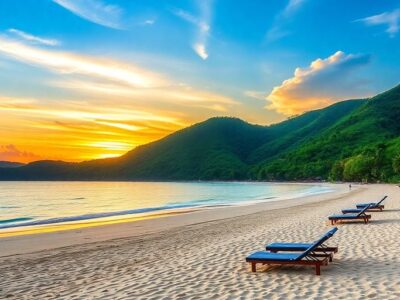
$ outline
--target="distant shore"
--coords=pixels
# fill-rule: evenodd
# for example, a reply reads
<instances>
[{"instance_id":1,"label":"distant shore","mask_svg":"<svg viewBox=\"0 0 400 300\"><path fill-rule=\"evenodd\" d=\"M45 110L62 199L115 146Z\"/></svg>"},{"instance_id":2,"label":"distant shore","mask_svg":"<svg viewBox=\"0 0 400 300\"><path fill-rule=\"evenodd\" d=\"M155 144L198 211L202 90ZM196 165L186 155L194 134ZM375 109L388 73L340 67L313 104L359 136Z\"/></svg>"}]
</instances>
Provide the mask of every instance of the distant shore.
<instances>
[{"instance_id":1,"label":"distant shore","mask_svg":"<svg viewBox=\"0 0 400 300\"><path fill-rule=\"evenodd\" d=\"M198 211L160 218L45 233L0 238L0 269L3 279L0 283L0 295L11 299L47 297L52 298L86 298L91 297L109 299L129 298L140 299L206 299L219 298L223 299L288 298L315 299L396 299L400 297L400 260L398 253L400 242L397 238L400 227L400 189L395 185L354 185L350 192L347 184L341 184L336 192L288 200L235 207L229 207ZM333 263L323 268L321 277L315 276L313 270L307 267L259 268L258 273L251 273L243 258L251 252L262 249L265 243L277 241L294 241L305 242L314 240L331 227L327 221L327 216L355 203L378 200L384 195L388 195L384 213L372 213L371 224L353 224L339 225L339 230L329 243L340 247Z\"/></svg>"}]
</instances>

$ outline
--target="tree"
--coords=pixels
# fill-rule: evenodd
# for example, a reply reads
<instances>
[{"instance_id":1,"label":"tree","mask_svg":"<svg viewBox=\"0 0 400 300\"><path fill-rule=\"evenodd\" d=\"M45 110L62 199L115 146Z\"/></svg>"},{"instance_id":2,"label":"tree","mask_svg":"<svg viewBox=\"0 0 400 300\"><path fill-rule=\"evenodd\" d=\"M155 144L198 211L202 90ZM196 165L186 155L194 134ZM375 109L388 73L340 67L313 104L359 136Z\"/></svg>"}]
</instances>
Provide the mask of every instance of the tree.
<instances>
[{"instance_id":1,"label":"tree","mask_svg":"<svg viewBox=\"0 0 400 300\"><path fill-rule=\"evenodd\" d=\"M359 154L349 159L345 162L344 167L343 176L345 180L350 181L357 181L370 182L372 178L372 170L374 166L375 162L374 157Z\"/></svg>"},{"instance_id":2,"label":"tree","mask_svg":"<svg viewBox=\"0 0 400 300\"><path fill-rule=\"evenodd\" d=\"M397 154L397 155L393 157L392 162L392 167L394 172L398 175L400 174L400 154Z\"/></svg>"},{"instance_id":3,"label":"tree","mask_svg":"<svg viewBox=\"0 0 400 300\"><path fill-rule=\"evenodd\" d=\"M339 181L343 179L344 166L344 162L343 160L339 160L335 162L332 167L329 175L329 179L335 181Z\"/></svg>"}]
</instances>

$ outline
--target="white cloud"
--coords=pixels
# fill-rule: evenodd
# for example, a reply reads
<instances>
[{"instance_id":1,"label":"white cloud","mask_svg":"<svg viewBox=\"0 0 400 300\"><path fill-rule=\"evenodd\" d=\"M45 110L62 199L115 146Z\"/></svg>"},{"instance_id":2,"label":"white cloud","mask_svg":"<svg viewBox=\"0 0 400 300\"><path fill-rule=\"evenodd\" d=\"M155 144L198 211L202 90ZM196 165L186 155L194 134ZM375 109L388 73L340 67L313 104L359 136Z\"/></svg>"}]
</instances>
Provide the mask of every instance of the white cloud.
<instances>
[{"instance_id":1,"label":"white cloud","mask_svg":"<svg viewBox=\"0 0 400 300\"><path fill-rule=\"evenodd\" d=\"M178 10L173 10L173 13L184 20L196 26L197 30L195 40L192 45L193 50L195 51L198 56L205 60L207 59L209 55L207 49L208 38L211 30L210 24L211 18L211 8L212 0L204 0L202 1L198 1L200 13L200 16L195 16L186 11L180 9Z\"/></svg>"},{"instance_id":2,"label":"white cloud","mask_svg":"<svg viewBox=\"0 0 400 300\"><path fill-rule=\"evenodd\" d=\"M52 0L56 3L75 14L82 18L94 23L107 27L115 29L123 29L121 18L123 11L119 6L104 3L100 0Z\"/></svg>"},{"instance_id":3,"label":"white cloud","mask_svg":"<svg viewBox=\"0 0 400 300\"><path fill-rule=\"evenodd\" d=\"M198 44L193 45L193 48L198 55L204 60L206 60L208 58L208 54L206 49L205 44L198 43Z\"/></svg>"},{"instance_id":4,"label":"white cloud","mask_svg":"<svg viewBox=\"0 0 400 300\"><path fill-rule=\"evenodd\" d=\"M244 95L248 97L260 100L265 100L265 95L266 93L262 91L261 91L248 90L244 92Z\"/></svg>"},{"instance_id":5,"label":"white cloud","mask_svg":"<svg viewBox=\"0 0 400 300\"><path fill-rule=\"evenodd\" d=\"M272 26L268 31L266 35L267 40L270 41L274 41L279 39L290 34L291 33L287 30L283 29L284 24L288 18L289 19L306 1L307 0L289 0L287 4L276 16Z\"/></svg>"},{"instance_id":6,"label":"white cloud","mask_svg":"<svg viewBox=\"0 0 400 300\"><path fill-rule=\"evenodd\" d=\"M386 32L391 36L389 37L393 37L396 35L400 28L400 9L395 9L395 10L372 16L356 20L356 22L361 22L369 26L382 25L386 25L387 27Z\"/></svg>"},{"instance_id":7,"label":"white cloud","mask_svg":"<svg viewBox=\"0 0 400 300\"><path fill-rule=\"evenodd\" d=\"M32 43L37 44L42 44L48 46L56 46L60 44L59 40L45 38L36 36L33 35L22 31L17 29L12 28L8 30L8 32L14 34L19 37Z\"/></svg>"},{"instance_id":8,"label":"white cloud","mask_svg":"<svg viewBox=\"0 0 400 300\"><path fill-rule=\"evenodd\" d=\"M59 73L83 75L110 80L130 85L136 87L146 87L163 85L167 84L165 79L158 75L131 65L126 65L120 62L102 59L95 59L85 56L38 48L26 45L25 44L0 37L0 52L5 54L18 60L44 67L50 69Z\"/></svg>"},{"instance_id":9,"label":"white cloud","mask_svg":"<svg viewBox=\"0 0 400 300\"><path fill-rule=\"evenodd\" d=\"M303 3L304 5L305 0L289 0L288 4L286 6L283 11L283 15L284 14L287 16L294 12L300 8Z\"/></svg>"},{"instance_id":10,"label":"white cloud","mask_svg":"<svg viewBox=\"0 0 400 300\"><path fill-rule=\"evenodd\" d=\"M145 25L154 25L156 21L156 19L149 19L145 20L142 24Z\"/></svg>"},{"instance_id":11,"label":"white cloud","mask_svg":"<svg viewBox=\"0 0 400 300\"><path fill-rule=\"evenodd\" d=\"M368 64L370 60L369 55L362 55L346 54L341 51L339 51L325 59L317 59L312 62L309 67L303 68L296 68L293 77L283 81L281 85L274 87L271 93L266 97L269 103L266 107L269 109L274 110L285 115L292 115L315 109L321 108L347 98L366 97L366 92L363 88L363 82L357 79L354 75L354 70L361 66Z\"/></svg>"},{"instance_id":12,"label":"white cloud","mask_svg":"<svg viewBox=\"0 0 400 300\"><path fill-rule=\"evenodd\" d=\"M80 94L97 98L114 98L117 94L121 98L148 104L148 102L179 105L186 107L197 107L215 111L223 111L232 105L237 105L236 101L222 95L193 88L184 84L177 83L161 74L140 68L130 63L108 59L95 58L31 46L4 38L0 37L0 52L16 60L43 68L59 74L59 78L50 80L50 85L60 88L75 90Z\"/></svg>"}]
</instances>

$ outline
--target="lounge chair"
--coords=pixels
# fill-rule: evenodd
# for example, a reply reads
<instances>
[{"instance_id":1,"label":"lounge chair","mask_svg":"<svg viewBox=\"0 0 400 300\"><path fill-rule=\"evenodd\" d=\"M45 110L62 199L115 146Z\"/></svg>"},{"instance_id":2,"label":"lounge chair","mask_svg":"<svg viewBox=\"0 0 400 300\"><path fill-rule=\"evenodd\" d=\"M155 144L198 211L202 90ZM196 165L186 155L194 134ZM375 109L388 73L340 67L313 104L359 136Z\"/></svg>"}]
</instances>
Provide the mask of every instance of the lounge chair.
<instances>
[{"instance_id":1,"label":"lounge chair","mask_svg":"<svg viewBox=\"0 0 400 300\"><path fill-rule=\"evenodd\" d=\"M353 213L336 215L332 215L327 218L331 221L332 226L333 225L339 221L348 220L363 220L366 225L368 223L370 218L371 218L371 215L367 215L365 212L369 209L369 206L367 206L357 213Z\"/></svg>"},{"instance_id":2,"label":"lounge chair","mask_svg":"<svg viewBox=\"0 0 400 300\"><path fill-rule=\"evenodd\" d=\"M266 250L274 253L281 252L301 252L306 250L313 244L311 243L272 243L267 245L266 246ZM314 249L314 252L319 252L328 254L331 253L337 253L338 251L338 247L328 247L322 243L320 246ZM327 234L331 233L330 237L331 236L335 233L337 229L335 228L330 230L325 234Z\"/></svg>"},{"instance_id":3,"label":"lounge chair","mask_svg":"<svg viewBox=\"0 0 400 300\"><path fill-rule=\"evenodd\" d=\"M360 209L364 208L365 206L369 206L369 209L378 209L382 211L384 208L383 201L389 196L384 196L379 202L375 203L364 203L356 204L356 207Z\"/></svg>"},{"instance_id":4,"label":"lounge chair","mask_svg":"<svg viewBox=\"0 0 400 300\"><path fill-rule=\"evenodd\" d=\"M317 254L315 250L320 247L327 240L337 231L336 227L331 230L325 234L318 240L311 244L306 250L302 252L290 253L279 253L264 251L259 251L252 254L246 257L246 262L251 263L252 272L256 272L256 266L258 263L270 265L306 265L315 266L316 275L320 275L321 271L320 270L321 266L328 265L329 260L331 260L333 254L318 253Z\"/></svg>"},{"instance_id":5,"label":"lounge chair","mask_svg":"<svg viewBox=\"0 0 400 300\"><path fill-rule=\"evenodd\" d=\"M369 203L364 203L356 204L356 207L358 208L350 209L346 209L342 210L343 215L344 214L351 213L359 213L364 207L369 205L369 207L367 211L382 211L384 208L383 202L387 197L388 196L384 196L379 202L373 203L375 202Z\"/></svg>"}]
</instances>

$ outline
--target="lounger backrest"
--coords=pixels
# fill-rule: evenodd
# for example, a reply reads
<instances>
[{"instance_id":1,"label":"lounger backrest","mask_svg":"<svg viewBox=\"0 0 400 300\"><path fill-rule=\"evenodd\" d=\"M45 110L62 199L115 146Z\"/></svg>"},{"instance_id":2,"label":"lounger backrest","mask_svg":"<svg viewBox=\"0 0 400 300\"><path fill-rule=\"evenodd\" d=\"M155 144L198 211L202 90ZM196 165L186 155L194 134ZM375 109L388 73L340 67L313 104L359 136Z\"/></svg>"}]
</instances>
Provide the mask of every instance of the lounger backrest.
<instances>
[{"instance_id":1,"label":"lounger backrest","mask_svg":"<svg viewBox=\"0 0 400 300\"><path fill-rule=\"evenodd\" d=\"M376 206L379 206L388 196L387 195L385 196L377 203L376 202Z\"/></svg>"},{"instance_id":2,"label":"lounger backrest","mask_svg":"<svg viewBox=\"0 0 400 300\"><path fill-rule=\"evenodd\" d=\"M371 205L370 203L369 205L365 206L358 214L357 216L359 216L363 214L368 210Z\"/></svg>"},{"instance_id":3,"label":"lounger backrest","mask_svg":"<svg viewBox=\"0 0 400 300\"><path fill-rule=\"evenodd\" d=\"M334 227L323 235L322 237L310 245L310 247L302 253L296 258L296 260L300 260L308 255L327 240L333 236L334 234L338 229L337 227Z\"/></svg>"}]
</instances>

